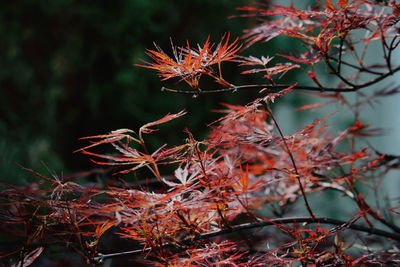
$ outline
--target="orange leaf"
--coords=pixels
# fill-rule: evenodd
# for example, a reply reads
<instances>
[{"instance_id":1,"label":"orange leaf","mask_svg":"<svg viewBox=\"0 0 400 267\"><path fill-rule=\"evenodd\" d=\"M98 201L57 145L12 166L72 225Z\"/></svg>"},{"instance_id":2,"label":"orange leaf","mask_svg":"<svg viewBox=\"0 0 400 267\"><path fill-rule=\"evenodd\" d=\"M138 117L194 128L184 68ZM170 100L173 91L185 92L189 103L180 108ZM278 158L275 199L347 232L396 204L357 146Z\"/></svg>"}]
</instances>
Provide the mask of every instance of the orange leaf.
<instances>
[{"instance_id":1,"label":"orange leaf","mask_svg":"<svg viewBox=\"0 0 400 267\"><path fill-rule=\"evenodd\" d=\"M335 9L331 1L330 0L326 0L327 7L332 10L336 10Z\"/></svg>"},{"instance_id":2,"label":"orange leaf","mask_svg":"<svg viewBox=\"0 0 400 267\"><path fill-rule=\"evenodd\" d=\"M101 225L98 225L96 228L95 233L98 238L100 238L104 233L105 232L110 228L115 225L113 224L115 223L109 222L107 223L105 223Z\"/></svg>"},{"instance_id":3,"label":"orange leaf","mask_svg":"<svg viewBox=\"0 0 400 267\"><path fill-rule=\"evenodd\" d=\"M132 137L129 133L134 133L132 130L128 129L120 129L112 131L110 134L101 135L98 135L79 138L82 139L101 139L100 141L94 142L90 145L79 149L74 151L74 153L79 152L81 152L85 150L101 144L109 143L113 143L121 140L125 138L127 138L127 140L133 140L137 142L139 142L138 140Z\"/></svg>"},{"instance_id":4,"label":"orange leaf","mask_svg":"<svg viewBox=\"0 0 400 267\"><path fill-rule=\"evenodd\" d=\"M164 123L182 116L186 114L187 112L183 110L176 114L168 114L162 118L156 121L148 123L142 126L139 131L141 133L149 133L156 130L150 129L148 128L155 125L158 125Z\"/></svg>"}]
</instances>

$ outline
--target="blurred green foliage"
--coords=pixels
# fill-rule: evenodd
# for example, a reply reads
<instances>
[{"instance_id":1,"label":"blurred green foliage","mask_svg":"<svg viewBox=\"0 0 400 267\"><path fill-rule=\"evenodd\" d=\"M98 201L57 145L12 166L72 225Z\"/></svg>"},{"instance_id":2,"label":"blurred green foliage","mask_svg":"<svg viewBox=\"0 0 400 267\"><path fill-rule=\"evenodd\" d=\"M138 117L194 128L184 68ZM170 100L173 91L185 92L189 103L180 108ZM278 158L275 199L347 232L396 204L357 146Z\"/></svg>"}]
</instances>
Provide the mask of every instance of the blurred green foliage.
<instances>
[{"instance_id":1,"label":"blurred green foliage","mask_svg":"<svg viewBox=\"0 0 400 267\"><path fill-rule=\"evenodd\" d=\"M41 0L5 1L0 10L0 61L2 66L0 70L0 180L15 182L27 175L15 163L47 174L46 165L60 175L92 168L93 164L84 156L72 152L87 143L77 140L81 137L103 133L120 128L129 128L136 130L145 123L159 118L169 112L177 112L185 108L189 113L183 119L161 126L162 131L148 137L150 144L156 146L166 143L175 144L181 142L187 136L181 131L187 126L199 140L205 135L206 125L214 120L209 111L218 107L220 102L235 102L244 104L253 92L207 96L194 99L190 96L161 92L161 83L153 71L134 66L140 59L149 60L145 54L145 48L154 48L153 41L170 52L170 36L176 45L185 45L186 40L190 40L191 44L203 43L209 34L215 43L228 31L234 36L240 36L250 19L237 18L227 19L234 14L238 14L235 8L249 3L244 0L172 0L168 1L154 0L118 0L114 1L68 0L48 1ZM227 66L225 71L227 79L240 84L245 82L250 83L245 76ZM209 84L214 88L219 85Z\"/></svg>"},{"instance_id":2,"label":"blurred green foliage","mask_svg":"<svg viewBox=\"0 0 400 267\"><path fill-rule=\"evenodd\" d=\"M0 12L0 61L2 65L0 69L0 180L18 182L24 181L28 174L20 169L17 164L44 174L51 170L62 176L96 167L87 157L73 151L88 144L84 141L79 141L80 137L106 133L119 128L129 128L136 131L145 123L156 120L168 113L176 113L186 108L188 115L160 127L160 132L153 133L146 137L149 146L154 149L166 143L170 145L180 144L188 135L182 131L187 127L199 141L208 131L207 124L215 120L219 115L210 111L221 108L220 103L246 104L259 94L253 90L222 94L204 95L194 98L190 95L161 92L160 87L164 85L174 88L185 88L184 84L176 84L177 80L161 83L154 71L133 65L151 60L145 55L146 49L154 49L153 41L170 54L170 38L176 45L185 46L188 39L192 46L203 43L209 35L212 42L218 42L224 33L231 32L231 40L242 35L242 31L256 24L255 18L228 18L241 12L235 8L253 3L249 0L169 0L118 0L114 1L74 0L19 0L3 2ZM245 68L237 69L234 64L226 63L223 67L224 78L237 85L260 83L264 80L256 80L250 75L239 75ZM269 43L256 45L245 53L258 56L275 54L273 47L289 50L293 49L293 42L274 40ZM221 86L211 81L201 83L202 88L215 89ZM288 97L289 102L302 100L298 98ZM294 76L286 76L289 80Z\"/></svg>"}]
</instances>

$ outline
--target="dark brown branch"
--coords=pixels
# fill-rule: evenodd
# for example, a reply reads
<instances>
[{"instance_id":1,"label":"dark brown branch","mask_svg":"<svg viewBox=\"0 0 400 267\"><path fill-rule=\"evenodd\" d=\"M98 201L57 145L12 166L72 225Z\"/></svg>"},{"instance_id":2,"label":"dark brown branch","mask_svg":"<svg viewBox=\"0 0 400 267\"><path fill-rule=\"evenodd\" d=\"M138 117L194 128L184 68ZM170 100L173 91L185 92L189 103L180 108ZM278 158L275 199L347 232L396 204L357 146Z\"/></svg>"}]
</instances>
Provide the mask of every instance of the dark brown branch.
<instances>
[{"instance_id":1,"label":"dark brown branch","mask_svg":"<svg viewBox=\"0 0 400 267\"><path fill-rule=\"evenodd\" d=\"M256 84L254 85L248 85L234 86L229 88L225 88L212 90L184 90L174 89L163 87L162 86L161 90L175 93L190 94L195 95L217 93L234 92L240 89L261 89L268 88L273 90L285 89L293 85L283 84L268 85L266 84ZM357 91L362 88L367 87L379 82L384 79L393 74L400 71L400 66L397 67L388 72L385 73L369 81L362 84L354 85L354 87L339 88L329 87L325 87L307 86L297 85L292 88L295 90L303 90L323 92L338 92L342 93L349 92L353 92Z\"/></svg>"},{"instance_id":2,"label":"dark brown branch","mask_svg":"<svg viewBox=\"0 0 400 267\"><path fill-rule=\"evenodd\" d=\"M343 77L339 71L334 68L332 64L331 64L328 56L326 54L325 61L326 65L327 65L334 75L335 75L343 82L349 86L353 88L357 88L358 86L350 82L347 78Z\"/></svg>"},{"instance_id":3,"label":"dark brown branch","mask_svg":"<svg viewBox=\"0 0 400 267\"><path fill-rule=\"evenodd\" d=\"M217 93L234 92L238 90L247 89L261 89L268 88L274 90L285 89L293 85L285 84L277 84L273 85L261 84L256 84L252 85L246 85L236 86L228 88L224 88L212 90L200 90L202 91L194 90L184 90L174 89L163 87L160 90L170 92L176 93L196 95L207 94ZM292 88L295 90L302 90L315 91L322 92L320 91L333 92L353 92L357 90L357 88L339 88L327 87L305 86L297 85Z\"/></svg>"},{"instance_id":4,"label":"dark brown branch","mask_svg":"<svg viewBox=\"0 0 400 267\"><path fill-rule=\"evenodd\" d=\"M261 89L268 88L274 90L285 89L293 85L285 84L266 85L262 84L255 84L253 85L246 85L236 86L228 88L224 88L212 90L183 90L175 89L164 87L161 88L161 91L165 91L175 93L195 95L200 95L217 93L236 92L237 90L248 89ZM303 90L323 92L339 92L343 93L350 92L354 92L360 89L371 85L385 78L392 73L387 73L379 77L364 84L351 88L350 87L344 88L325 87L307 86L297 85L292 88L295 90ZM400 67L393 70L393 73L399 71Z\"/></svg>"},{"instance_id":5,"label":"dark brown branch","mask_svg":"<svg viewBox=\"0 0 400 267\"><path fill-rule=\"evenodd\" d=\"M337 72L340 73L341 71L342 60L342 56L344 41L344 37L346 36L341 36L340 39L339 53L339 57L336 61L338 64L337 68Z\"/></svg>"},{"instance_id":6,"label":"dark brown branch","mask_svg":"<svg viewBox=\"0 0 400 267\"><path fill-rule=\"evenodd\" d=\"M313 224L317 223L335 225L342 227L342 225L344 229L349 228L361 232L363 232L400 241L400 234L394 233L389 232L372 227L368 227L339 220L328 218L321 218L299 217L293 217L289 218L270 219L269 221L264 221L252 223L247 223L234 226L231 226L231 228L197 235L196 237L184 239L179 243L184 244L188 244L192 243L192 242L227 234L240 231L245 230L268 226L285 224L294 223L306 223ZM94 261L99 262L111 258L124 256L128 255L133 256L142 254L151 251L151 247L147 247L147 248L129 251L113 253L109 254L103 254L99 253L97 257L94 258ZM164 247L173 247L173 244L164 244Z\"/></svg>"},{"instance_id":7,"label":"dark brown branch","mask_svg":"<svg viewBox=\"0 0 400 267\"><path fill-rule=\"evenodd\" d=\"M392 40L389 47L388 56L388 67L390 72L392 72L392 68L391 61L392 61L391 59L392 53L395 48L394 44L397 38L397 36L394 36Z\"/></svg>"},{"instance_id":8,"label":"dark brown branch","mask_svg":"<svg viewBox=\"0 0 400 267\"><path fill-rule=\"evenodd\" d=\"M365 72L376 75L383 75L386 73L371 70L365 67L361 66L361 67L350 63L342 60L340 58L340 60L334 57L330 56L329 55L329 59L339 62L342 64L352 68L356 69L361 72Z\"/></svg>"},{"instance_id":9,"label":"dark brown branch","mask_svg":"<svg viewBox=\"0 0 400 267\"><path fill-rule=\"evenodd\" d=\"M386 73L370 81L363 84L357 85L357 88L355 88L355 91L362 88L367 87L381 81L382 80L395 73L400 70L400 66L397 66L397 67Z\"/></svg>"}]
</instances>

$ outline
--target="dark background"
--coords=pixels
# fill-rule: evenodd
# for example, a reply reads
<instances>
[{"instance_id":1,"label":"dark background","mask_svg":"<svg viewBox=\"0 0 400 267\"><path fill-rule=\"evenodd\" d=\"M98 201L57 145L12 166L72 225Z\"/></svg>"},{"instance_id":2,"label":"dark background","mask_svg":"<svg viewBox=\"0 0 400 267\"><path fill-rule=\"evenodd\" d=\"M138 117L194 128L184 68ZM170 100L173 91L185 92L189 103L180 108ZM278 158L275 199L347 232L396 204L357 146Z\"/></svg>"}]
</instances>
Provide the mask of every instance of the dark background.
<instances>
[{"instance_id":1,"label":"dark background","mask_svg":"<svg viewBox=\"0 0 400 267\"><path fill-rule=\"evenodd\" d=\"M195 99L188 95L160 92L161 85L183 88L183 84L177 85L173 82L161 83L154 71L135 66L141 60L150 60L145 54L145 48L154 49L153 41L170 53L170 38L178 45L184 46L187 39L193 45L204 42L209 34L213 42L218 42L224 33L230 32L232 37L240 36L243 29L250 27L255 21L248 18L227 18L239 12L234 8L250 4L251 1L239 0L176 0L172 1L150 0L121 0L113 1L65 0L49 1L6 1L1 4L0 15L0 180L17 182L25 179L26 175L16 164L47 174L49 169L60 175L66 175L95 167L86 157L73 151L87 144L80 137L105 133L120 128L138 129L141 125L159 118L170 112L175 113L185 108L189 114L180 119L160 127L161 131L145 138L153 148L165 143L180 144L186 136L182 131L187 126L198 140L205 136L207 125L217 117L210 110L220 107L221 102L245 104L258 93L252 91L202 96ZM248 76L240 75L228 62L224 72L226 79L237 84L255 83ZM212 89L219 88L216 83L207 83L203 87ZM263 54L269 54L265 48L260 48Z\"/></svg>"}]
</instances>

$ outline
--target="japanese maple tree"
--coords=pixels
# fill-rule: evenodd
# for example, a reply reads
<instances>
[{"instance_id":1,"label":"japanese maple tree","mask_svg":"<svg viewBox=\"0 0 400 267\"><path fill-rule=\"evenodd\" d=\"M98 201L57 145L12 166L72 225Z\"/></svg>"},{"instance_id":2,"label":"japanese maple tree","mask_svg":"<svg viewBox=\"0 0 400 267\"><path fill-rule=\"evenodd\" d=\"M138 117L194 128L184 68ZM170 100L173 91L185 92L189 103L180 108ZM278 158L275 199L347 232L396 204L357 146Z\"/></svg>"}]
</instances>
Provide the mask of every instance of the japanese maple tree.
<instances>
[{"instance_id":1,"label":"japanese maple tree","mask_svg":"<svg viewBox=\"0 0 400 267\"><path fill-rule=\"evenodd\" d=\"M23 187L8 185L1 193L0 228L5 234L19 237L19 246L1 248L3 262L20 266L29 266L50 246L63 245L79 253L88 263L99 264L106 260L121 257L150 265L185 266L265 266L269 265L284 266L296 264L315 266L400 265L400 229L399 222L400 206L392 200L383 205L378 197L370 197L378 191L384 177L392 170L400 167L400 156L383 154L373 147L365 146L358 140L380 133L361 117L363 107L381 97L390 96L399 92L399 87L391 87L382 82L400 70L393 62L393 55L400 42L400 5L395 1L349 0L330 1L326 0L304 9L267 2L239 8L241 17L255 17L257 22L252 28L245 29L243 38L233 38L226 32L217 43L207 39L203 44L193 45L188 41L183 47L172 44L171 55L158 46L147 50L149 58L139 65L156 71L161 80L174 79L187 85L187 89L161 88L165 91L204 97L212 93L254 90L254 100L245 105L224 104L218 112L223 115L211 124L208 137L198 141L195 134L186 129L187 139L182 145L152 149L145 143L146 136L168 121L191 115L183 111L146 124L139 129L120 129L104 134L81 138L87 143L77 150L105 169L63 177L53 174L49 177L25 168L38 180ZM317 98L318 102L301 106L297 110L315 110L334 103L340 110L347 109L354 117L354 123L337 134L332 133L327 122L335 119L335 114L326 115L290 135L283 132L272 108L287 95L308 91L307 96ZM257 43L268 42L275 38L292 38L299 51L270 51L264 55L246 55L247 49ZM223 76L223 64L235 64L242 75L261 75L264 83L245 85L234 84ZM96 184L80 184L73 179L94 172L113 173L109 180ZM337 209L341 218L322 217L309 198L317 194L319 202ZM326 196L332 191L339 192L341 197L347 198L353 210L343 211ZM132 242L134 250L115 250L109 246L110 238ZM281 78L290 72L297 72L303 78L282 84ZM201 83L206 76L216 82L216 88L204 88ZM128 183L119 178L128 173L139 178L137 183ZM363 90L379 83L379 89L369 95ZM115 151L111 154L103 153L99 146L110 146ZM162 173L165 165L175 168L174 173ZM357 94L356 102L348 99L348 94ZM146 168L152 176L138 177L145 173ZM379 47L379 54L369 46ZM369 190L360 190L360 184Z\"/></svg>"}]
</instances>

